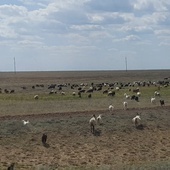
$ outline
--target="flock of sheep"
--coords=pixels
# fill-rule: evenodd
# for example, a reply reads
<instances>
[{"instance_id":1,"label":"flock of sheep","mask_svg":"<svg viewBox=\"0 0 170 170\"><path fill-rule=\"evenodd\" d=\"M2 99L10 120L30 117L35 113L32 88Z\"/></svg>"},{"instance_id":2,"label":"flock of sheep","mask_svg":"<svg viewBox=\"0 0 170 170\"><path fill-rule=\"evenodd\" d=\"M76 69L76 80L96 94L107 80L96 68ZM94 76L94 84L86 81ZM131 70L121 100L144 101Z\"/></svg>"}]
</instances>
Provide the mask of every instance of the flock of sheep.
<instances>
[{"instance_id":1,"label":"flock of sheep","mask_svg":"<svg viewBox=\"0 0 170 170\"><path fill-rule=\"evenodd\" d=\"M135 94L131 96L130 94L124 93L125 100L126 99L130 99L139 102L139 97L141 96L140 87L149 87L154 86L158 88L158 90L154 92L154 95L155 97L151 98L151 103L154 103L156 100L156 96L161 96L159 91L161 87L165 87L169 86L169 81L148 82L144 82L136 81L132 83L122 83L118 82L112 83L100 83L96 84L92 83L91 84L89 88L89 84L85 83L77 84L72 84L68 83L62 84L54 84L48 85L49 94L60 94L64 96L68 93L69 95L69 91L68 88L71 88L72 94L72 96L79 96L81 99L82 95L83 94L87 94L88 98L91 98L93 93L97 91L102 91L103 94L107 94L109 96L115 96L118 91L122 89L126 89L129 88L127 89ZM32 89L36 89L36 87L39 87L44 88L45 86L35 85L37 86L33 86ZM34 97L35 100L39 99L39 95L37 93ZM125 108L127 104L128 103L124 103ZM26 88L27 87L23 88L26 89Z\"/></svg>"},{"instance_id":2,"label":"flock of sheep","mask_svg":"<svg viewBox=\"0 0 170 170\"><path fill-rule=\"evenodd\" d=\"M151 104L155 104L157 99L156 98L161 96L160 92L160 88L169 86L169 81L162 81L154 82L148 81L150 82L135 81L137 82L129 83L122 83L118 82L112 83L99 83L97 84L91 83L90 88L87 83L75 84L65 83L67 84L62 84L56 85L58 84L52 84L48 86L49 91L50 90L49 94L57 94L57 90L60 91L61 96L62 95L66 95L66 92L63 90L69 87L72 89L72 95L74 96L78 95L81 99L82 93L86 93L88 94L88 98L91 98L93 93L96 91L102 91L103 94L107 94L109 96L115 96L116 93L122 89L126 89L127 88L129 92L132 92L132 94L128 94L128 92L124 93L123 109L126 110L128 109L128 100L134 100L139 103L139 99L142 95L141 90L140 92L140 87L144 87L146 86L148 87L153 86L157 87L158 90L156 90L150 100ZM101 124L102 120L102 115L99 115L97 118L94 114L93 117L89 120L91 131L93 134L94 132L96 123L97 124ZM135 116L132 120L136 127L137 125L138 127L139 122L141 119L139 115ZM46 86L42 85L35 85L37 86L32 86L32 89L40 88L44 88ZM159 98L159 101L161 106L165 105L165 103L163 99ZM37 94L33 96L36 101L37 100L41 97ZM113 111L114 107L113 105L109 105L109 111ZM30 122L23 121L24 125ZM23 86L23 90L27 89Z\"/></svg>"},{"instance_id":3,"label":"flock of sheep","mask_svg":"<svg viewBox=\"0 0 170 170\"><path fill-rule=\"evenodd\" d=\"M163 99L161 99L160 88L161 87L165 87L169 86L169 81L168 83L163 81L164 82L147 82L149 83L143 82L135 82L132 84L119 84L119 87L118 84L107 84L105 83L96 85L92 84L91 85L86 91L85 88L86 86L87 88L87 84L82 84L81 86L73 85L72 84L71 89L75 89L75 87L78 87L78 93L76 93L74 90L72 94L74 96L77 94L80 98L82 93L89 93L88 97L91 98L94 91L99 91L103 89L103 87L109 86L108 87L108 89L103 90L103 94L108 94L108 96L115 96L116 92L123 88L128 87L132 87L128 90L133 92L133 95L128 94L126 93L128 92L124 93L124 97L125 101L123 101L123 109L126 110L128 109L128 100L134 100L137 102L139 102L139 98L143 95L142 94L139 87L142 86L148 86L148 87L153 85L153 86L157 87L158 90L154 91L153 97L150 98L150 100L151 104L155 104L157 99L157 97L159 97L159 101L161 106L165 105L165 103ZM100 125L102 122L102 115L100 115L96 117L94 114L90 120L89 119L90 129L93 134L95 131L95 127L98 123ZM138 127L140 123L141 119L140 115L138 114L133 118L132 119L133 124L134 122L135 127ZM114 106L113 105L109 105L109 111L113 111L114 110ZM40 96L36 95L35 94L34 99L38 99L39 97ZM65 95L65 92L62 91L61 95ZM62 90L63 86L60 85L60 90ZM52 87L54 88L54 84Z\"/></svg>"}]
</instances>

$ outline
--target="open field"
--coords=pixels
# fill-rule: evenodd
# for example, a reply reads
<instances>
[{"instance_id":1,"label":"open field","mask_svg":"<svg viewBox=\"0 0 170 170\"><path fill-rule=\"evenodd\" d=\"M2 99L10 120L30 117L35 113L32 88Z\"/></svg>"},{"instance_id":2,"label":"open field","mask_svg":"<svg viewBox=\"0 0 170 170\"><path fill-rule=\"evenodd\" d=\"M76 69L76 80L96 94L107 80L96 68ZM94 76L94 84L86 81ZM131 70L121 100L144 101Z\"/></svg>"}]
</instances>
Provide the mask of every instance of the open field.
<instances>
[{"instance_id":1,"label":"open field","mask_svg":"<svg viewBox=\"0 0 170 170\"><path fill-rule=\"evenodd\" d=\"M128 110L124 110L122 102L126 100L123 93L134 94L130 89L135 89L139 86L122 87L119 91L115 91L115 85L113 89L116 93L115 96L109 96L101 92L109 88L106 86L100 91L94 91L89 99L87 93L82 93L81 99L77 94L78 88L71 89L71 84L87 84L85 88L87 90L92 84L107 83L113 83L117 82L116 86L120 86L120 83L127 83L137 81L155 82L162 81L170 82L170 70L155 70L153 71L95 71L73 72L46 72L6 73L0 73L0 86L2 93L0 93L0 151L1 155L0 160L0 169L6 169L10 163L15 162L16 169L45 169L62 169L66 170L81 169L114 169L118 170L125 169L170 169L170 126L169 122L170 118L170 87L162 85L159 90L157 85L140 86L141 95L138 102L128 99ZM91 134L88 122L93 114L102 114L103 121L102 125L97 125L95 135ZM136 129L132 123L131 119L135 116L137 112L141 114L143 129ZM43 133L47 133L48 137L47 142L49 147L44 147L41 142L41 137ZM157 96L155 105L150 103L150 98L154 96L154 92L158 90L161 96ZM57 87L54 89L47 89L52 84L67 84L67 86L63 86L61 91ZM161 107L159 103L160 98L165 100L165 106ZM110 104L114 105L115 109L111 112L107 109ZM22 119L31 121L25 127L22 123ZM33 98L37 93L39 97L38 101ZM55 90L56 93L50 94L51 90ZM7 89L9 93L5 93L3 89ZM71 94L75 92L75 97ZM61 95L62 90L65 94ZM14 92L10 93L12 89Z\"/></svg>"}]
</instances>

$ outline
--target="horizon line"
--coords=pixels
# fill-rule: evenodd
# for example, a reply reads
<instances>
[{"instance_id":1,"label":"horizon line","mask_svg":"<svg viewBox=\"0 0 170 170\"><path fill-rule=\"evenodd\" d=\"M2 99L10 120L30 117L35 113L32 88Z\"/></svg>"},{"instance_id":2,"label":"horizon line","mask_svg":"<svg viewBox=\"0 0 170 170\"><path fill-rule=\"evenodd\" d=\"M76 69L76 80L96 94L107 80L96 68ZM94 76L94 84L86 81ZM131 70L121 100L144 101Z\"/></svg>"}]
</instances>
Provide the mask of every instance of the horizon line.
<instances>
[{"instance_id":1,"label":"horizon line","mask_svg":"<svg viewBox=\"0 0 170 170\"><path fill-rule=\"evenodd\" d=\"M12 71L0 71L0 73L13 73L17 74L15 73L30 72L88 72L88 71L90 72L95 71L93 72L98 71L123 71L127 72L132 71L161 71L161 70L163 71L170 70L170 69L164 68L166 69L136 69L122 70L124 69L120 70L104 70L106 69L102 70L103 69L99 70L95 69L97 70L45 70L37 71L39 70L35 71L37 70L26 71L28 70L22 71L14 71L16 72Z\"/></svg>"}]
</instances>

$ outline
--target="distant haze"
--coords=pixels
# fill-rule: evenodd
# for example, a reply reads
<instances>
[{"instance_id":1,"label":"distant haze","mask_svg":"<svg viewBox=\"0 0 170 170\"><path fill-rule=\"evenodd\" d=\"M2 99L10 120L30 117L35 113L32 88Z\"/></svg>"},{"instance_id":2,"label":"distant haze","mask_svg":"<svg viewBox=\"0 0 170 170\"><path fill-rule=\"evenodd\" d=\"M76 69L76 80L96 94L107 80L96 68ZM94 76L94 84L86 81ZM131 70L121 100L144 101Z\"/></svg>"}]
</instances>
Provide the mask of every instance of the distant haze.
<instances>
[{"instance_id":1,"label":"distant haze","mask_svg":"<svg viewBox=\"0 0 170 170\"><path fill-rule=\"evenodd\" d=\"M42 0L1 0L0 3L0 66L0 71L52 71L87 70L126 70L126 58L127 60L127 70L163 69L170 69L170 0L50 0L46 1Z\"/></svg>"}]
</instances>

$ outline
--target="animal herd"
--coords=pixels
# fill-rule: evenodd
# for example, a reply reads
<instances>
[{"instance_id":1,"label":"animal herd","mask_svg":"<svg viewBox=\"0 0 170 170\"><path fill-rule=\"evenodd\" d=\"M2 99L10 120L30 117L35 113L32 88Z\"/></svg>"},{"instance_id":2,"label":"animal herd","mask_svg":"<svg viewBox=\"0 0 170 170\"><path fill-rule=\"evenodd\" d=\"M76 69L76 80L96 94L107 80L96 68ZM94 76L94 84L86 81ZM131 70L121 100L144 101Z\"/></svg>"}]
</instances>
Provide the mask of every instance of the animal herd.
<instances>
[{"instance_id":1,"label":"animal herd","mask_svg":"<svg viewBox=\"0 0 170 170\"><path fill-rule=\"evenodd\" d=\"M101 83L96 83L96 84L92 82L91 84L87 83L83 83L77 84L76 83L70 84L72 83L54 84L54 83L49 85L39 84L34 85L30 88L34 91L37 89L43 89L47 87L47 90L49 90L48 94L51 95L56 94L60 94L63 96L69 95L71 90L71 96L77 96L82 99L83 94L87 94L87 98L93 98L93 93L102 91L101 92L102 95L106 95L110 97L115 97L116 99L116 95L121 93L122 95L122 106L124 110L127 110L129 106L129 101L135 101L139 103L143 95L145 94L140 90L145 87L151 88L149 87L155 87L151 89L156 89L153 93L153 94L150 98L150 104L155 105L159 100L160 106L164 106L165 102L162 95L161 94L161 89L163 88L167 88L170 84L169 80L165 79L167 80L162 80L154 82L150 81L137 81L125 83L118 82L110 83L105 82ZM5 93L15 93L18 91L13 89L12 90L8 89L4 89L4 94ZM34 100L38 100L41 99L41 95L42 93L38 94L33 95ZM109 108L109 112L113 111L116 106L110 103ZM93 120L100 120L101 123L101 114L98 119L93 116L91 122L96 122ZM94 123L91 123L91 129L93 132L94 128ZM21 87L24 91L25 90L30 87L23 86ZM2 93L3 91L1 87L0 89L0 93ZM25 121L24 121L25 124L30 123Z\"/></svg>"},{"instance_id":2,"label":"animal herd","mask_svg":"<svg viewBox=\"0 0 170 170\"><path fill-rule=\"evenodd\" d=\"M95 98L92 96L95 96L95 92L99 92L102 91L102 93L100 94L106 95L112 97L117 96L117 94L120 96L121 91L124 92L124 97L122 96L123 103L123 107L126 111L128 109L129 101L129 100L139 102L141 101L142 96L146 95L140 90L144 87L155 87L156 90L154 91L152 96L150 98L150 103L154 105L155 104L159 102L161 106L164 106L165 104L163 97L160 92L161 88L165 88L169 86L170 82L168 81L164 81L150 82L152 81L144 82L140 81L136 81L132 83L122 83L118 82L112 83L96 83L98 84L93 83L89 84L87 83L73 84L69 83L61 84L54 84L48 85L49 94L60 94L63 96L69 95L70 93L69 87L71 90L71 95L75 97L77 96L80 98L84 97L86 94L86 98ZM41 98L40 94L35 94L33 99L37 100ZM35 85L33 89L39 88L43 88L46 86L44 85ZM109 111L113 110L114 106L110 106Z\"/></svg>"},{"instance_id":3,"label":"animal herd","mask_svg":"<svg viewBox=\"0 0 170 170\"><path fill-rule=\"evenodd\" d=\"M165 105L164 98L163 100L164 95L161 95L161 90L168 87L170 83L169 79L162 79L164 80L152 81L145 81L123 82L110 82L92 83L94 82L88 83L66 83L58 84L54 83L50 84L38 84L30 86L21 86L20 89L11 89L3 88L5 89L0 88L0 93L7 93L5 94L12 93L16 94L18 93L22 93L30 91L30 94L34 94L33 97L34 100L39 100L43 98L43 96L48 95L57 95L66 96L70 95L74 97L85 98L94 98L97 96L103 97L102 94L105 97L113 97L117 98L118 95L120 99L120 93L122 96L123 107L125 110L127 109L129 104L129 100L139 102L147 95L142 91L144 87L146 92L146 88L151 89L150 92L153 91L153 93L150 97L150 103L153 104L159 103L156 101L159 101L161 106ZM112 109L111 107L110 110Z\"/></svg>"}]
</instances>

